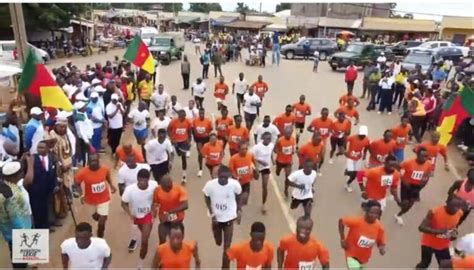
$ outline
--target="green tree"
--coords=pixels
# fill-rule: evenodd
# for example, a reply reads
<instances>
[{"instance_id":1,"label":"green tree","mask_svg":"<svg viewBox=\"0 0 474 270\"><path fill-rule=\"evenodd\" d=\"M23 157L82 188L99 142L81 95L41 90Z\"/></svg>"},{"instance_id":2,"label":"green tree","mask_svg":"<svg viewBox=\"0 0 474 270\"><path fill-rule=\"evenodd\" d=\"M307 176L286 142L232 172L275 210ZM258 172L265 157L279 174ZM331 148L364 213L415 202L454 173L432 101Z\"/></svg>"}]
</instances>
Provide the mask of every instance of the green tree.
<instances>
[{"instance_id":1,"label":"green tree","mask_svg":"<svg viewBox=\"0 0 474 270\"><path fill-rule=\"evenodd\" d=\"M162 3L164 13L165 12L178 12L183 10L183 4L181 3Z\"/></svg>"},{"instance_id":2,"label":"green tree","mask_svg":"<svg viewBox=\"0 0 474 270\"><path fill-rule=\"evenodd\" d=\"M74 4L58 3L54 4L48 3L24 3L23 7L26 29L32 29L53 30L69 26L71 18L79 17L89 12L91 8L91 4Z\"/></svg>"},{"instance_id":3,"label":"green tree","mask_svg":"<svg viewBox=\"0 0 474 270\"><path fill-rule=\"evenodd\" d=\"M279 3L281 4L277 4L276 7L275 12L278 12L284 10L291 9L291 3Z\"/></svg>"},{"instance_id":4,"label":"green tree","mask_svg":"<svg viewBox=\"0 0 474 270\"><path fill-rule=\"evenodd\" d=\"M211 11L222 11L222 8L220 4L218 3L190 3L189 11L207 13Z\"/></svg>"},{"instance_id":5,"label":"green tree","mask_svg":"<svg viewBox=\"0 0 474 270\"><path fill-rule=\"evenodd\" d=\"M247 4L246 6L246 4L242 2L238 2L237 5L237 7L235 9L236 12L242 13L246 13L250 10L248 6Z\"/></svg>"}]
</instances>

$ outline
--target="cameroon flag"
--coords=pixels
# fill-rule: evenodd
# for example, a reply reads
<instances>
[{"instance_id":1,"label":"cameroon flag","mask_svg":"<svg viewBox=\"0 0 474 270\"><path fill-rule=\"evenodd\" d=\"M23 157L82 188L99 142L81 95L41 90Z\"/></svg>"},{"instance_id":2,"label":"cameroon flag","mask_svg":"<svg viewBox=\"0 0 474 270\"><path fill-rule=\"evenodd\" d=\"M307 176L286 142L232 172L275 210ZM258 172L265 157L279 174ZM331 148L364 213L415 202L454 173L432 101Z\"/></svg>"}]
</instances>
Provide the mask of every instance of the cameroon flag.
<instances>
[{"instance_id":1,"label":"cameroon flag","mask_svg":"<svg viewBox=\"0 0 474 270\"><path fill-rule=\"evenodd\" d=\"M123 58L144 70L150 74L155 73L155 70L153 58L145 44L137 34L128 47Z\"/></svg>"},{"instance_id":2,"label":"cameroon flag","mask_svg":"<svg viewBox=\"0 0 474 270\"><path fill-rule=\"evenodd\" d=\"M35 96L39 96L40 98L42 107L50 107L64 110L65 111L72 111L73 107L70 101L67 97L62 89L55 82L43 64L39 64L31 50L30 50L24 65L19 83L18 90L19 93L26 91Z\"/></svg>"},{"instance_id":3,"label":"cameroon flag","mask_svg":"<svg viewBox=\"0 0 474 270\"><path fill-rule=\"evenodd\" d=\"M455 132L459 126L466 118L470 117L474 117L474 90L465 85L458 93L452 95L447 101L444 106L437 129L441 136L440 139L440 144L447 145Z\"/></svg>"}]
</instances>

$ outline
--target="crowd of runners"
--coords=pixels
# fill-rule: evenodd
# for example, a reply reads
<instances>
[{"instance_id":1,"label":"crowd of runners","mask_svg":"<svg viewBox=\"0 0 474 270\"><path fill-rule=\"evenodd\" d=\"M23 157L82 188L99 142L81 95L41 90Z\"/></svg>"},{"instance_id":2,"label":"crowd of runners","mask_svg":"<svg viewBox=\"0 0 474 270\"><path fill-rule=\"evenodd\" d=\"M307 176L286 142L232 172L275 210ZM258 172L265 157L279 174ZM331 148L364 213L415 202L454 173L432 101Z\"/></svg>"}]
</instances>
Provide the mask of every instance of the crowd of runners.
<instances>
[{"instance_id":1,"label":"crowd of runners","mask_svg":"<svg viewBox=\"0 0 474 270\"><path fill-rule=\"evenodd\" d=\"M203 194L215 243L222 251L222 268L228 268L234 260L238 269L280 268L291 269L313 269L318 263L326 270L330 265L330 255L325 246L312 235L313 221L312 217L313 199L317 189L316 179L322 177L321 166L334 166L334 159L345 159L346 191L352 193L355 179L360 190L363 212L361 216L344 216L339 219L340 244L345 253L348 269L358 269L369 262L373 248L377 247L381 255L385 255L385 231L381 216L388 203L394 203L401 209L393 218L400 225L404 224L403 218L420 198L420 194L436 171L437 157L441 156L448 170L448 149L439 143L439 133L431 132L428 141L413 133L411 122L419 106L411 110L413 94L407 94L407 109L401 113L400 123L369 139L368 124L360 121L357 109L361 102L353 94L353 83L339 100L340 107L332 113L327 107L315 112L303 95L283 108L280 115L264 115L266 92L273 91L261 75L249 84L243 72L230 84L222 75L216 84L208 90L204 80L198 79L191 87L192 100L179 100L165 91L165 85L156 83L153 75L134 71L130 63L115 61L81 70L70 63L53 71L56 80L74 103L74 114L31 107L30 118L21 135L18 131L18 120L14 112L9 112L2 136L4 136L1 190L3 196L1 216L1 230L11 248L11 230L15 228L31 228L48 229L67 215L68 208L73 201L92 218L75 224L75 237L65 240L61 245L63 267L96 269L109 267L113 253L104 238L112 195L120 194L122 208L130 218L129 252L139 247L137 267L143 269L146 256L153 256L152 268L190 268L192 259L197 269L201 263L197 243L184 237L186 213L188 204L186 184L196 177L208 177L203 171L204 164L211 176L202 189ZM474 201L474 170L470 169L465 179L455 182L449 191L445 204L433 208L423 217L412 217L420 220L421 258L416 269L428 269L434 254L440 266L456 269L472 269L474 265L474 234L465 235L456 245L457 256L450 254L451 242L461 237L457 229L468 216ZM268 182L284 181L283 194L292 210L302 213L296 224L296 231L282 237L278 245L266 241L266 226L255 217L245 216L246 208L260 206L262 216L273 210L267 206ZM234 224L240 224L241 219L255 219L250 228L250 240L233 243ZM101 156L107 154L102 143L103 132L107 133L108 145L116 162L111 169L101 163ZM249 205L249 196L255 184L262 184L261 205ZM158 224L159 245L148 243L154 222ZM120 137L129 126L137 142L126 141ZM220 114L215 118L205 109L215 105ZM199 168L188 168L189 158L197 158ZM171 170L182 171L180 182L170 176ZM405 159L405 151L415 151L416 158ZM301 141L302 133L310 133L310 141ZM118 170L116 180L111 177L111 170ZM238 107L230 107L233 97ZM210 90L215 99L208 100ZM190 155L195 147L197 155ZM5 219L14 221L9 226ZM13 267L25 267L21 263Z\"/></svg>"}]
</instances>

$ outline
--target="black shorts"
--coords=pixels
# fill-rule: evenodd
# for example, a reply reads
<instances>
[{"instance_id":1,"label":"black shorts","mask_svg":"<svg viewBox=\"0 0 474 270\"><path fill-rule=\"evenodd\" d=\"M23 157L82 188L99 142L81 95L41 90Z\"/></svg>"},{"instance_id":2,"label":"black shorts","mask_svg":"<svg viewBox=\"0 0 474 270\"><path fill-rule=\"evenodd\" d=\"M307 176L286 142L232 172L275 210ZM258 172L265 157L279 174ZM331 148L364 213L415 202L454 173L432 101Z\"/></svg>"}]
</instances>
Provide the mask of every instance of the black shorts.
<instances>
[{"instance_id":1,"label":"black shorts","mask_svg":"<svg viewBox=\"0 0 474 270\"><path fill-rule=\"evenodd\" d=\"M196 103L201 103L202 104L204 100L204 97L194 96L194 99Z\"/></svg>"},{"instance_id":2,"label":"black shorts","mask_svg":"<svg viewBox=\"0 0 474 270\"><path fill-rule=\"evenodd\" d=\"M287 164L281 163L277 161L276 162L276 170L279 171L280 171L285 168L288 167L289 167L291 171L291 168L292 164L291 163Z\"/></svg>"},{"instance_id":3,"label":"black shorts","mask_svg":"<svg viewBox=\"0 0 474 270\"><path fill-rule=\"evenodd\" d=\"M190 144L186 141L182 141L184 142L177 142L175 145L175 149L177 154L179 155L186 154L184 153L190 150Z\"/></svg>"},{"instance_id":4,"label":"black shorts","mask_svg":"<svg viewBox=\"0 0 474 270\"><path fill-rule=\"evenodd\" d=\"M209 137L198 137L194 136L194 141L197 143L205 144L205 143L209 142Z\"/></svg>"},{"instance_id":5,"label":"black shorts","mask_svg":"<svg viewBox=\"0 0 474 270\"><path fill-rule=\"evenodd\" d=\"M175 224L180 224L184 223L182 221L178 221L174 222L164 221L165 222L161 222L160 225L163 225L166 229L169 232L171 228L172 225ZM184 226L183 227L184 229ZM184 234L184 231L183 232Z\"/></svg>"},{"instance_id":6,"label":"black shorts","mask_svg":"<svg viewBox=\"0 0 474 270\"><path fill-rule=\"evenodd\" d=\"M210 171L212 171L214 167L217 167L221 165L215 165L205 164L206 166L209 170Z\"/></svg>"},{"instance_id":7,"label":"black shorts","mask_svg":"<svg viewBox=\"0 0 474 270\"><path fill-rule=\"evenodd\" d=\"M420 192L422 188L421 186L411 185L407 185L402 183L401 185L400 194L401 200L406 200L404 201L413 200L418 200L420 197Z\"/></svg>"},{"instance_id":8,"label":"black shorts","mask_svg":"<svg viewBox=\"0 0 474 270\"><path fill-rule=\"evenodd\" d=\"M269 175L271 172L269 168L265 168L267 169L263 169L259 171L261 175Z\"/></svg>"},{"instance_id":9,"label":"black shorts","mask_svg":"<svg viewBox=\"0 0 474 270\"><path fill-rule=\"evenodd\" d=\"M156 182L157 181L163 176L169 173L169 163L170 162L166 161L159 164L152 164L150 165L151 171Z\"/></svg>"},{"instance_id":10,"label":"black shorts","mask_svg":"<svg viewBox=\"0 0 474 270\"><path fill-rule=\"evenodd\" d=\"M331 148L334 149L337 147L335 146L343 147L345 144L345 138L330 137L330 140Z\"/></svg>"},{"instance_id":11,"label":"black shorts","mask_svg":"<svg viewBox=\"0 0 474 270\"><path fill-rule=\"evenodd\" d=\"M244 118L245 122L252 122L252 124L255 120L257 116L257 114L252 114L245 112L244 113Z\"/></svg>"},{"instance_id":12,"label":"black shorts","mask_svg":"<svg viewBox=\"0 0 474 270\"><path fill-rule=\"evenodd\" d=\"M311 198L301 200L293 198L290 204L290 209L296 209L301 204L304 206L302 207L306 207L308 204L313 202L313 199Z\"/></svg>"},{"instance_id":13,"label":"black shorts","mask_svg":"<svg viewBox=\"0 0 474 270\"><path fill-rule=\"evenodd\" d=\"M214 225L217 229L221 230L225 229L225 228L233 225L234 221L235 220L229 220L231 221L221 222L217 222L216 225Z\"/></svg>"},{"instance_id":14,"label":"black shorts","mask_svg":"<svg viewBox=\"0 0 474 270\"><path fill-rule=\"evenodd\" d=\"M245 193L250 193L250 181L249 183L243 184L241 184L242 192L242 193L247 192Z\"/></svg>"},{"instance_id":15,"label":"black shorts","mask_svg":"<svg viewBox=\"0 0 474 270\"><path fill-rule=\"evenodd\" d=\"M237 100L242 104L244 101L244 94L241 94L237 93L236 96Z\"/></svg>"},{"instance_id":16,"label":"black shorts","mask_svg":"<svg viewBox=\"0 0 474 270\"><path fill-rule=\"evenodd\" d=\"M295 128L298 129L300 129L300 132L304 132L303 131L305 127L305 123L304 122L300 123L296 122L295 124Z\"/></svg>"}]
</instances>

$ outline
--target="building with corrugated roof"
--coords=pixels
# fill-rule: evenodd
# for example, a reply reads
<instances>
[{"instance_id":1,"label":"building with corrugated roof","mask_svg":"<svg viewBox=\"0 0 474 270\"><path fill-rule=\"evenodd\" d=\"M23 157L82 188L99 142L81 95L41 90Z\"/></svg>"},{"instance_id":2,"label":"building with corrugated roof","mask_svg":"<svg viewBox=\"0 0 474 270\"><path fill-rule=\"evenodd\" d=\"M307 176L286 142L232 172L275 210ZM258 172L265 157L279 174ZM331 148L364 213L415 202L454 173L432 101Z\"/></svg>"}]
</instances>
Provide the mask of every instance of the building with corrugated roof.
<instances>
[{"instance_id":1,"label":"building with corrugated roof","mask_svg":"<svg viewBox=\"0 0 474 270\"><path fill-rule=\"evenodd\" d=\"M448 40L461 45L465 43L467 39L474 35L474 17L463 17L447 16L443 16L441 23L440 37L444 40Z\"/></svg>"}]
</instances>

